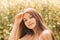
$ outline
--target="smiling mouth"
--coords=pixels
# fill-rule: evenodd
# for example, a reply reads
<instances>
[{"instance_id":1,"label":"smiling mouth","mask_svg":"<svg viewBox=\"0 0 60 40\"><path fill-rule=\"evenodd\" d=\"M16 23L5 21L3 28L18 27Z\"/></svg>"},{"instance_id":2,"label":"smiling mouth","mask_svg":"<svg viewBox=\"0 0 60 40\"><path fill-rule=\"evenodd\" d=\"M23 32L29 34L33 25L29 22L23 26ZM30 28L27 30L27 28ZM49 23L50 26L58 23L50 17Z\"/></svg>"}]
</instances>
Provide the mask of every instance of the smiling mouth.
<instances>
[{"instance_id":1,"label":"smiling mouth","mask_svg":"<svg viewBox=\"0 0 60 40\"><path fill-rule=\"evenodd\" d=\"M31 24L27 25L29 26L33 24L32 22Z\"/></svg>"}]
</instances>

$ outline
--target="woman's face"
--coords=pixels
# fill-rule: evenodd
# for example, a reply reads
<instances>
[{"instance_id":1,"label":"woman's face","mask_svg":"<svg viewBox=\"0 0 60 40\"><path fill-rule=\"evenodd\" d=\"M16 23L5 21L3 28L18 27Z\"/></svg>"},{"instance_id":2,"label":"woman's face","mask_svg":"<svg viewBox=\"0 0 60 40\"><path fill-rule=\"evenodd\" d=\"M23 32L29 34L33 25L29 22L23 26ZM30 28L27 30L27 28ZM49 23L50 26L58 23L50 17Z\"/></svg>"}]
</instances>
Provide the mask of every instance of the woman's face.
<instances>
[{"instance_id":1,"label":"woman's face","mask_svg":"<svg viewBox=\"0 0 60 40\"><path fill-rule=\"evenodd\" d=\"M36 26L36 20L31 14L27 13L25 13L23 19L25 24L27 28L32 29Z\"/></svg>"}]
</instances>

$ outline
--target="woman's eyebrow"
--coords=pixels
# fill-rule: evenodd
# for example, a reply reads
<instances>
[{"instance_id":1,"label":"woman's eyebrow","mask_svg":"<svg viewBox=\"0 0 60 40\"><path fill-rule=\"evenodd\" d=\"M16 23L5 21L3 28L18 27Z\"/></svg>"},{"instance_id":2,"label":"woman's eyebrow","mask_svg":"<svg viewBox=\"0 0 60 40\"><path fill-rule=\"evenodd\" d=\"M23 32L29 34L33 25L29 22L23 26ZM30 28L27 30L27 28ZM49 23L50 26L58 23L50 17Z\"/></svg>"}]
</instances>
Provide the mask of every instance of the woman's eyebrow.
<instances>
[{"instance_id":1,"label":"woman's eyebrow","mask_svg":"<svg viewBox=\"0 0 60 40\"><path fill-rule=\"evenodd\" d=\"M32 15L29 14L27 17L31 17ZM22 18L25 20L27 18Z\"/></svg>"}]
</instances>

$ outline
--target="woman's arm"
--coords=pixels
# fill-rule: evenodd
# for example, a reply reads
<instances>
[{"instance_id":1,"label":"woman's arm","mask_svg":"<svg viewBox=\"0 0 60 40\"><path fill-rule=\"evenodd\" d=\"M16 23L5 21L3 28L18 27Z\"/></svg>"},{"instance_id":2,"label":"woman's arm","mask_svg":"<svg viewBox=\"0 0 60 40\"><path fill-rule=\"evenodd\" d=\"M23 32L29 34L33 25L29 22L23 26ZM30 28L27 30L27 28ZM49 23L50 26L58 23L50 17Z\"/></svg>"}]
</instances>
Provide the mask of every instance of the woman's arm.
<instances>
[{"instance_id":1,"label":"woman's arm","mask_svg":"<svg viewBox=\"0 0 60 40\"><path fill-rule=\"evenodd\" d=\"M19 27L15 27L19 25L16 25L15 23L11 32L8 40L15 40L16 32L18 28Z\"/></svg>"},{"instance_id":2,"label":"woman's arm","mask_svg":"<svg viewBox=\"0 0 60 40\"><path fill-rule=\"evenodd\" d=\"M19 26L23 18L21 17L23 17L23 13L18 13L20 14L16 15L14 24L13 28L11 32L8 40L18 40L19 36L19 27L21 26Z\"/></svg>"}]
</instances>

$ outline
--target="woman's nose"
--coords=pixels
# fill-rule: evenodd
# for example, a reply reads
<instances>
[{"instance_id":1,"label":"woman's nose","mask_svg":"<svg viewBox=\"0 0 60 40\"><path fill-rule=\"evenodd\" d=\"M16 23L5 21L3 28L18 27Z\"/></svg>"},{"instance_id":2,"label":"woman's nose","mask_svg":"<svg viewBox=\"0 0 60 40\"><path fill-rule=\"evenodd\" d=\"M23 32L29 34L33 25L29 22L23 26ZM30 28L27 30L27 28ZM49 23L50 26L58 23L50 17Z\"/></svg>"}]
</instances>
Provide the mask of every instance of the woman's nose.
<instances>
[{"instance_id":1,"label":"woman's nose","mask_svg":"<svg viewBox=\"0 0 60 40\"><path fill-rule=\"evenodd\" d=\"M28 20L27 23L30 23L32 21Z\"/></svg>"}]
</instances>

